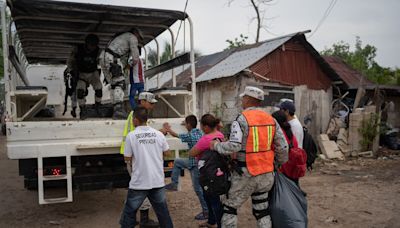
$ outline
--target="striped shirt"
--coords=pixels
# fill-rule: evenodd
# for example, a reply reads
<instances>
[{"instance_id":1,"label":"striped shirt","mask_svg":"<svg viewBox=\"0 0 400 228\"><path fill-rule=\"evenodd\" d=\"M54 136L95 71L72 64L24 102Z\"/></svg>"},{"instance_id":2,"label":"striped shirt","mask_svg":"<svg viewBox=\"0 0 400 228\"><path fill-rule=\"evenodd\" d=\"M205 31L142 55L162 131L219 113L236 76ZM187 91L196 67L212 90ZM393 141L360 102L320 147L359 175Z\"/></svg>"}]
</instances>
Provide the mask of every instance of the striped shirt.
<instances>
[{"instance_id":1,"label":"striped shirt","mask_svg":"<svg viewBox=\"0 0 400 228\"><path fill-rule=\"evenodd\" d=\"M144 83L144 80L143 65L142 61L139 57L139 60L136 65L135 65L132 67L130 67L130 71L129 75L130 81L131 84L136 83Z\"/></svg>"},{"instance_id":2,"label":"striped shirt","mask_svg":"<svg viewBox=\"0 0 400 228\"><path fill-rule=\"evenodd\" d=\"M179 134L178 137L181 141L188 144L189 150L195 146L198 141L203 135L202 131L197 128L195 128L190 131L190 132L182 134ZM189 168L196 166L196 161L194 157L190 156L189 157Z\"/></svg>"}]
</instances>

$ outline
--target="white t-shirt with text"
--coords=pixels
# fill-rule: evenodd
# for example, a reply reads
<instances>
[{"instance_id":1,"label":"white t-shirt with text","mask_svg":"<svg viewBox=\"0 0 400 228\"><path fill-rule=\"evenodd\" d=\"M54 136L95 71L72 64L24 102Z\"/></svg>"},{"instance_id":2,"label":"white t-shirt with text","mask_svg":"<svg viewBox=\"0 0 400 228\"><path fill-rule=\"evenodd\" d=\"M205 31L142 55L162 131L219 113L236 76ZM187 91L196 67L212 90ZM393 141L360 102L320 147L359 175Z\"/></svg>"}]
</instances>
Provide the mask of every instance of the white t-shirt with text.
<instances>
[{"instance_id":1,"label":"white t-shirt with text","mask_svg":"<svg viewBox=\"0 0 400 228\"><path fill-rule=\"evenodd\" d=\"M124 153L124 157L132 157L132 173L129 188L136 190L145 190L163 187L165 186L164 180L163 159L163 152L170 150L165 137L160 131L159 131L148 126L139 126L127 135Z\"/></svg>"}]
</instances>

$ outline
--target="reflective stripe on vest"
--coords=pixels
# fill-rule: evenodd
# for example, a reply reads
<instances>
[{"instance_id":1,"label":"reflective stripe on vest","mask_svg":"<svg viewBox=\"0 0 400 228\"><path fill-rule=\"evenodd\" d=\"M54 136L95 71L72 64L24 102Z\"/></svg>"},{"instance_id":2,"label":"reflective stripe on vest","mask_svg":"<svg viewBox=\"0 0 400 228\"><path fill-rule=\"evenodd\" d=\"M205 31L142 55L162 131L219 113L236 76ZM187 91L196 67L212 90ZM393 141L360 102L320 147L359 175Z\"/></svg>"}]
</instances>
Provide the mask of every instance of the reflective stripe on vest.
<instances>
[{"instance_id":1,"label":"reflective stripe on vest","mask_svg":"<svg viewBox=\"0 0 400 228\"><path fill-rule=\"evenodd\" d=\"M254 176L270 172L272 172L274 168L273 163L274 161L273 140L275 133L275 122L272 116L265 112L261 110L247 110L242 113L246 119L248 126L248 136L246 144L246 165L249 172L252 176Z\"/></svg>"},{"instance_id":2,"label":"reflective stripe on vest","mask_svg":"<svg viewBox=\"0 0 400 228\"><path fill-rule=\"evenodd\" d=\"M126 141L126 136L127 136L129 132L133 131L135 128L132 122L133 112L132 110L127 118L124 128L123 137L122 136L122 141L120 149L120 154L124 154L125 143Z\"/></svg>"}]
</instances>

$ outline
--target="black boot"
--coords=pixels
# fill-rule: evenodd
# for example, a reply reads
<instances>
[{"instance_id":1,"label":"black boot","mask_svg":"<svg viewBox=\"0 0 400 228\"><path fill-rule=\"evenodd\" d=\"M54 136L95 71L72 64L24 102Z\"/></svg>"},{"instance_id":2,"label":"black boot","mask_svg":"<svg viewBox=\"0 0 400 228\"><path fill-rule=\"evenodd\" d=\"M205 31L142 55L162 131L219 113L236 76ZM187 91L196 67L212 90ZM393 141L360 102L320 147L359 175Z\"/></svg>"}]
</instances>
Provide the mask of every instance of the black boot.
<instances>
[{"instance_id":1,"label":"black boot","mask_svg":"<svg viewBox=\"0 0 400 228\"><path fill-rule=\"evenodd\" d=\"M115 104L114 105L114 111L113 116L112 118L116 120L119 119L125 119L127 118L127 114L124 109L123 107L123 103L117 103Z\"/></svg>"},{"instance_id":2,"label":"black boot","mask_svg":"<svg viewBox=\"0 0 400 228\"><path fill-rule=\"evenodd\" d=\"M140 210L140 228L155 227L159 227L159 223L150 219L149 216L149 209L145 210Z\"/></svg>"},{"instance_id":3,"label":"black boot","mask_svg":"<svg viewBox=\"0 0 400 228\"><path fill-rule=\"evenodd\" d=\"M100 106L101 108L101 102L95 102L95 109L97 117L101 117Z\"/></svg>"},{"instance_id":4,"label":"black boot","mask_svg":"<svg viewBox=\"0 0 400 228\"><path fill-rule=\"evenodd\" d=\"M85 120L87 117L87 111L85 106L80 106L80 118L81 120Z\"/></svg>"},{"instance_id":5,"label":"black boot","mask_svg":"<svg viewBox=\"0 0 400 228\"><path fill-rule=\"evenodd\" d=\"M73 107L71 111L71 114L73 118L76 118L77 114L76 116L76 107Z\"/></svg>"}]
</instances>

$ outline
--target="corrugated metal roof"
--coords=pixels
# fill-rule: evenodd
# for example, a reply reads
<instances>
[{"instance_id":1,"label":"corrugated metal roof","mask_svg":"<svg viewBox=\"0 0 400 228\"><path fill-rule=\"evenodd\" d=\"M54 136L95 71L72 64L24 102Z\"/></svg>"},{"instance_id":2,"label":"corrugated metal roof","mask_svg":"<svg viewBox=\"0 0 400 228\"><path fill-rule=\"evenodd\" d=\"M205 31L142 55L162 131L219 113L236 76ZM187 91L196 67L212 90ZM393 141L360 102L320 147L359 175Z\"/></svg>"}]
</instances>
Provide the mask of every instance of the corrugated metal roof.
<instances>
[{"instance_id":1,"label":"corrugated metal roof","mask_svg":"<svg viewBox=\"0 0 400 228\"><path fill-rule=\"evenodd\" d=\"M64 64L74 46L79 43L84 43L85 36L90 33L98 34L100 41L100 47L103 49L108 42L116 33L129 31L133 27L140 29L144 35L143 46L159 35L178 20L184 20L187 16L185 13L178 11L119 6L115 6L95 4L67 2L44 0L9 0L7 2L11 10L11 15L16 25L17 31L23 47L26 56L29 63L42 63L46 64L59 63Z\"/></svg>"},{"instance_id":2,"label":"corrugated metal roof","mask_svg":"<svg viewBox=\"0 0 400 228\"><path fill-rule=\"evenodd\" d=\"M324 71L320 61L315 57L319 55L312 47L306 47L309 43L306 41L304 36L298 36L286 42L282 47L277 49L265 57L253 64L250 68L250 70L259 74L267 78L271 81L276 81L280 83L287 84L295 86L300 85L307 85L307 88L315 90L328 89L331 85L332 80L328 72Z\"/></svg>"},{"instance_id":3,"label":"corrugated metal roof","mask_svg":"<svg viewBox=\"0 0 400 228\"><path fill-rule=\"evenodd\" d=\"M272 81L288 85L301 85L306 84L313 89L324 89L328 88L334 78L338 78L335 73L319 54L305 39L304 32L299 32L261 42L256 44L246 45L242 47L231 49L205 56L200 57L196 62L196 82L202 82L220 78L236 76L235 75L247 68L262 75L266 75ZM285 56L291 49L295 48L294 53L284 58L278 54L277 59L269 63L264 64L265 57L269 56L281 46L285 44ZM183 87L191 82L191 70L188 68L176 76L177 84L178 87ZM297 48L292 45L287 45L289 40L296 37L304 47ZM274 75L268 75L272 69L259 70L260 65L267 68L272 67ZM163 87L172 87L172 79L163 85ZM325 72L325 67L332 70ZM285 68L284 73L279 69ZM297 63L306 65L297 66ZM285 66L288 64L293 64L288 67ZM292 68L295 64L295 69ZM298 72L303 72L303 75Z\"/></svg>"},{"instance_id":4,"label":"corrugated metal roof","mask_svg":"<svg viewBox=\"0 0 400 228\"><path fill-rule=\"evenodd\" d=\"M196 61L195 66L196 64L196 77L200 76L202 74L213 66L227 57L233 52L234 52L234 48L229 50L225 50L221 52L215 53L208 55L204 56L200 56ZM180 73L181 74L176 74L177 86L180 87L186 86L191 80L191 70L189 65L184 69L186 70ZM164 87L172 87L172 76L169 81L162 86Z\"/></svg>"},{"instance_id":5,"label":"corrugated metal roof","mask_svg":"<svg viewBox=\"0 0 400 228\"><path fill-rule=\"evenodd\" d=\"M158 74L159 80L160 80L160 84L164 86L162 87L172 87L172 70L168 70ZM174 73L175 75L179 75L183 74L187 71L191 72L190 69L191 64L184 64L184 65L174 68ZM157 84L157 76L155 76L151 78L146 81L149 90L154 89L156 89L158 85ZM180 77L178 78L177 76L177 86L180 87L184 85L180 84L179 85L179 81ZM190 73L188 78L190 79L191 74ZM169 84L168 85L168 86L165 85Z\"/></svg>"},{"instance_id":6,"label":"corrugated metal roof","mask_svg":"<svg viewBox=\"0 0 400 228\"><path fill-rule=\"evenodd\" d=\"M280 46L286 42L298 33L285 36L263 42L261 45L243 50L239 50L230 55L226 58L202 74L197 77L196 82L201 82L226 77L230 77L235 75L241 71L249 67L256 62L273 51Z\"/></svg>"},{"instance_id":7,"label":"corrugated metal roof","mask_svg":"<svg viewBox=\"0 0 400 228\"><path fill-rule=\"evenodd\" d=\"M361 86L361 81L363 81L362 85L365 86L371 86L375 85L374 83L369 80L363 75L358 71L354 69L343 61L343 60L338 57L332 56L323 56L324 59L336 73L344 82L346 84L349 89L353 89L357 88Z\"/></svg>"}]
</instances>

